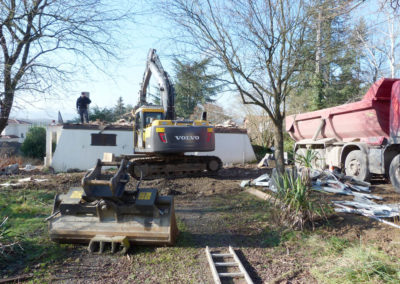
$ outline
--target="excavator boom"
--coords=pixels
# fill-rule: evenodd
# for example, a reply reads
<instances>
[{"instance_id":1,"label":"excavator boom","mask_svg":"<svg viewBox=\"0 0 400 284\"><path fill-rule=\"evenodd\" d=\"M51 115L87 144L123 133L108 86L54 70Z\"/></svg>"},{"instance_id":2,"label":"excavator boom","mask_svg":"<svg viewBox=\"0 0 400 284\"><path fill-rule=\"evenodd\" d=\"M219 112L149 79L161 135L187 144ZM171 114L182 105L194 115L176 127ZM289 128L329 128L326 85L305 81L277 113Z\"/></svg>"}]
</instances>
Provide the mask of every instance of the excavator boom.
<instances>
[{"instance_id":1,"label":"excavator boom","mask_svg":"<svg viewBox=\"0 0 400 284\"><path fill-rule=\"evenodd\" d=\"M145 72L144 73L140 91L139 92L139 106L143 106L147 104L147 88L148 88L151 76L154 75L158 81L162 105L164 109L165 117L163 117L167 120L175 120L175 110L174 105L175 91L168 74L164 69L157 54L155 49L150 49L148 55Z\"/></svg>"}]
</instances>

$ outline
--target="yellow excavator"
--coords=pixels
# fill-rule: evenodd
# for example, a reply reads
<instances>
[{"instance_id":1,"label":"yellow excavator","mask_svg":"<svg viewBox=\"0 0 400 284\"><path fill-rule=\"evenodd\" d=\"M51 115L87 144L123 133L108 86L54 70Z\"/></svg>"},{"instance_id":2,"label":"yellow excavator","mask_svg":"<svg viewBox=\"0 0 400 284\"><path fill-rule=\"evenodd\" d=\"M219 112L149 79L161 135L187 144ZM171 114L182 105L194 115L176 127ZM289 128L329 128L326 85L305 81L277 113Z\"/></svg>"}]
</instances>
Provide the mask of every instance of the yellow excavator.
<instances>
[{"instance_id":1,"label":"yellow excavator","mask_svg":"<svg viewBox=\"0 0 400 284\"><path fill-rule=\"evenodd\" d=\"M130 160L128 172L135 178L150 179L162 177L171 177L201 173L217 173L222 166L221 160L216 156L204 156L186 155L183 153L192 152L212 152L215 148L215 139L214 128L206 119L206 113L203 113L202 120L176 120L174 104L175 94L174 88L168 75L164 70L155 49L150 49L141 87L139 94L139 102L132 113L134 120L134 151L135 155L127 155L122 157ZM159 86L161 102L160 106L148 104L146 100L147 90L152 74L156 77Z\"/></svg>"},{"instance_id":2,"label":"yellow excavator","mask_svg":"<svg viewBox=\"0 0 400 284\"><path fill-rule=\"evenodd\" d=\"M203 172L216 172L220 169L222 164L220 158L213 156L203 156L185 155L186 152L202 152L213 151L215 147L215 137L214 128L206 120L206 113L201 120L190 121L180 120L175 120L174 101L175 92L167 73L163 69L154 49L150 49L140 93L140 100L136 108L133 112L134 120L134 155L125 155L114 159L98 160L96 166L85 175L81 182L81 187L73 187L65 194L57 194L54 201L52 214L48 217L50 238L54 241L64 243L88 243L88 250L92 252L97 251L102 252L108 247L114 252L121 248L125 253L132 244L173 245L178 234L178 229L176 223L173 196L160 196L156 188L139 188L140 182L135 191L126 191L125 187L129 180L129 175L137 179L145 179ZM162 105L160 106L146 104L146 91L152 74L156 75L159 83ZM102 166L119 168L114 174L102 170Z\"/></svg>"}]
</instances>

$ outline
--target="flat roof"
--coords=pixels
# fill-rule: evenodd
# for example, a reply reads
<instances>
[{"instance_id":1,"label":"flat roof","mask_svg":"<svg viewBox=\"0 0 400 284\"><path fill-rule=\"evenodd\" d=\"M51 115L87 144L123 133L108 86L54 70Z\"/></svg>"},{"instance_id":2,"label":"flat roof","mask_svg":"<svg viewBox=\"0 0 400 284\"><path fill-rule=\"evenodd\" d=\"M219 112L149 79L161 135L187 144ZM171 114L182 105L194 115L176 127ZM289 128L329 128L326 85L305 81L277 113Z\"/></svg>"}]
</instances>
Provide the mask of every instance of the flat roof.
<instances>
[{"instance_id":1,"label":"flat roof","mask_svg":"<svg viewBox=\"0 0 400 284\"><path fill-rule=\"evenodd\" d=\"M70 124L63 124L63 129L71 129L92 130L110 130L129 131L133 131L133 126L131 125L126 125L110 124L106 125L90 124L74 124L68 123ZM214 130L215 133L228 133L247 134L247 130L243 128L225 127L215 127Z\"/></svg>"},{"instance_id":2,"label":"flat roof","mask_svg":"<svg viewBox=\"0 0 400 284\"><path fill-rule=\"evenodd\" d=\"M133 130L133 126L131 125L119 125L109 124L105 125L91 124L79 124L65 123L67 124L63 124L63 129L72 129L91 130L114 130L127 131L131 131Z\"/></svg>"}]
</instances>

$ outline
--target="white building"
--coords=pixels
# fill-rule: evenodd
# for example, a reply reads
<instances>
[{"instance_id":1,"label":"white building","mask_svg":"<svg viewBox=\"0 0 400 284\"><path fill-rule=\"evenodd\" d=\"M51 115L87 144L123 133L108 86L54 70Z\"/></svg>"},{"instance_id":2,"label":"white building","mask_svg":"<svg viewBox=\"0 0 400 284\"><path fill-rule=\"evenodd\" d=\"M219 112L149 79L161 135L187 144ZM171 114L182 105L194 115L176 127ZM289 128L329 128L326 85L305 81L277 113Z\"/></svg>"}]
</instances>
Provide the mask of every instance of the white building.
<instances>
[{"instance_id":1,"label":"white building","mask_svg":"<svg viewBox=\"0 0 400 284\"><path fill-rule=\"evenodd\" d=\"M66 171L69 169L87 170L95 166L97 159L102 159L103 153L108 152L112 153L116 156L133 153L133 131L132 126L109 125L104 127L87 124L82 125L70 124L53 126L47 126L46 152L45 165L53 167L57 171ZM224 164L252 162L256 160L256 158L245 129L238 129L216 128L216 149L212 152L191 153L197 155L213 155L217 156L222 160ZM56 141L57 146L53 154L52 147L53 141Z\"/></svg>"},{"instance_id":2,"label":"white building","mask_svg":"<svg viewBox=\"0 0 400 284\"><path fill-rule=\"evenodd\" d=\"M32 126L32 123L25 121L17 119L8 119L8 124L1 134L0 140L3 141L10 141L22 143L25 139L27 133Z\"/></svg>"}]
</instances>

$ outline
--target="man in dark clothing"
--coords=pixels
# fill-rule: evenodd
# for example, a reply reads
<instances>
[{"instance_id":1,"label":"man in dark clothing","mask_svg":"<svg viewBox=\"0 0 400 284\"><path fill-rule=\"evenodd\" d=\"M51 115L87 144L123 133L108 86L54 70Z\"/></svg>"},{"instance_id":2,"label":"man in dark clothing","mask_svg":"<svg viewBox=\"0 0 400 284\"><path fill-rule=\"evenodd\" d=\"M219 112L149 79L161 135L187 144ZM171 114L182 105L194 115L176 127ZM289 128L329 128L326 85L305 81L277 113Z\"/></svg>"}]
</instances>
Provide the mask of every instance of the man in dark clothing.
<instances>
[{"instance_id":1,"label":"man in dark clothing","mask_svg":"<svg viewBox=\"0 0 400 284\"><path fill-rule=\"evenodd\" d=\"M87 92L82 92L80 97L77 99L76 106L78 113L80 116L82 125L84 122L84 118L88 124L89 121L88 114L88 106L91 102L91 100L86 96L90 94Z\"/></svg>"}]
</instances>

